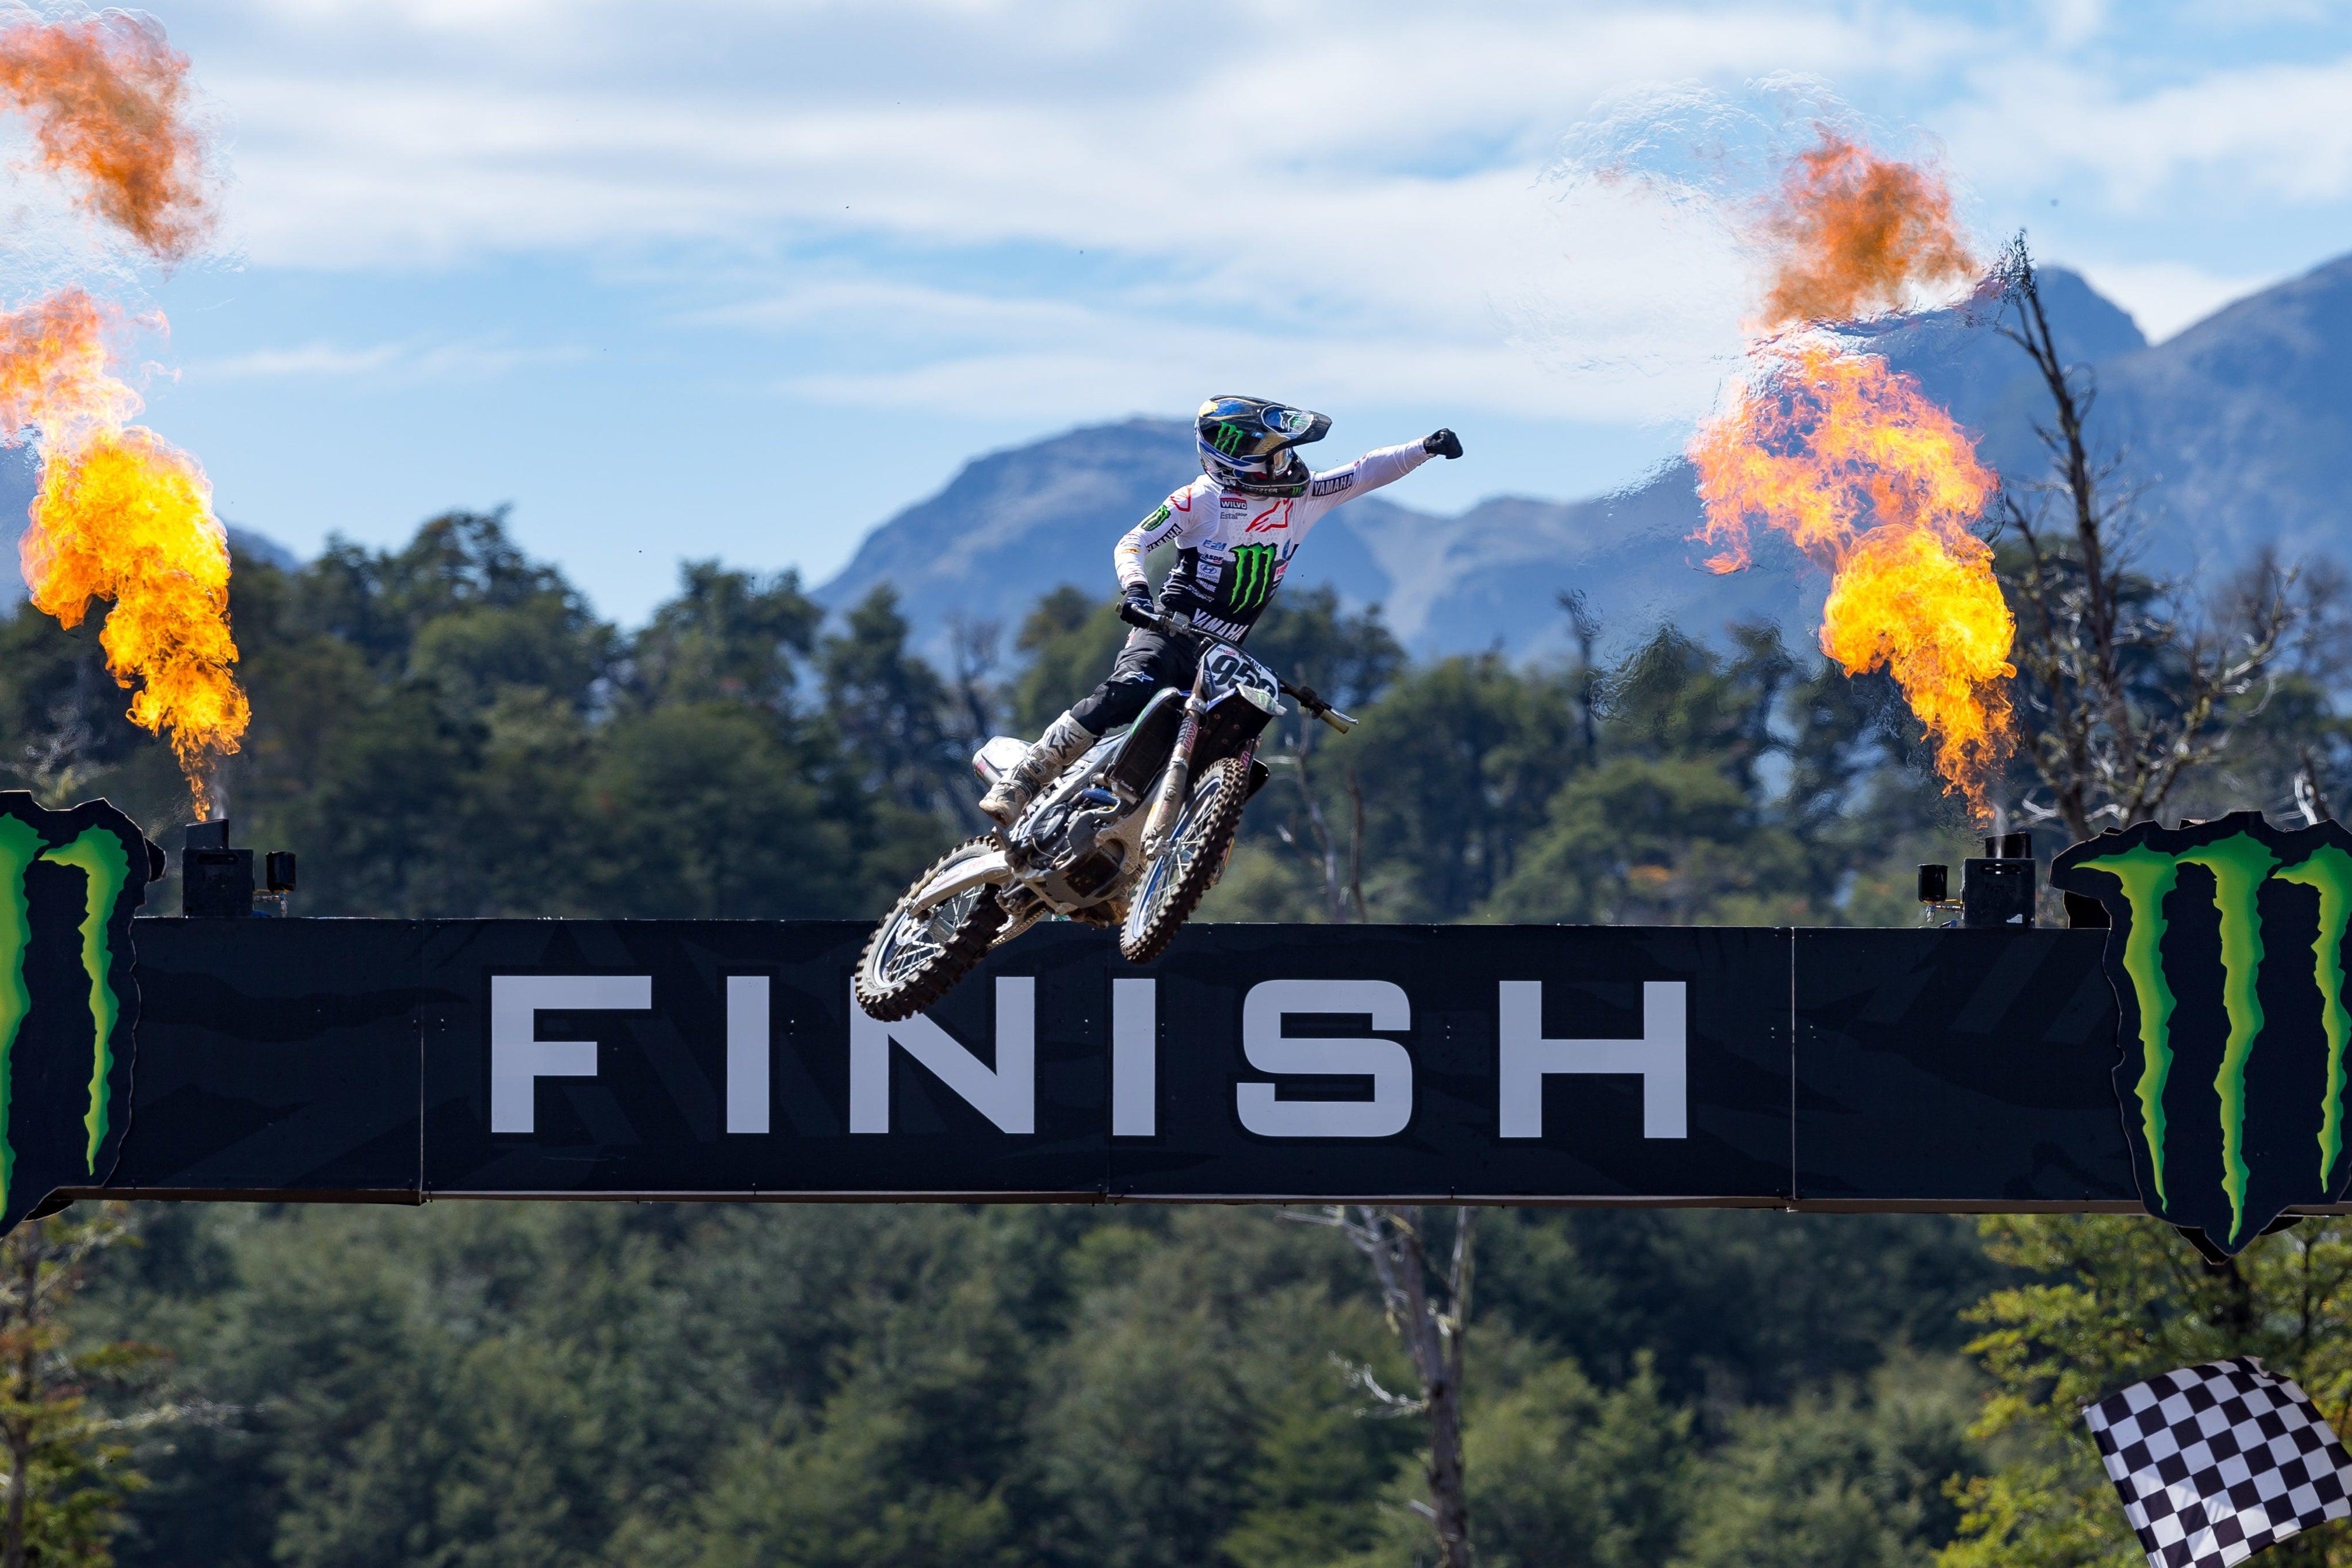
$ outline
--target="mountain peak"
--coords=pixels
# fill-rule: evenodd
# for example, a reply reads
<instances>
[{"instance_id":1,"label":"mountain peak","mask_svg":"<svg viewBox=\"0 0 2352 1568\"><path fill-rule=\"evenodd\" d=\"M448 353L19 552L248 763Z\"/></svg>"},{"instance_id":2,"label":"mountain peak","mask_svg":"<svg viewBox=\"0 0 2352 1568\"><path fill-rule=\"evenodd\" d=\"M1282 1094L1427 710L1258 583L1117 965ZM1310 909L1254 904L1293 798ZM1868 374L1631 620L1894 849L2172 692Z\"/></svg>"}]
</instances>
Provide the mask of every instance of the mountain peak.
<instances>
[{"instance_id":1,"label":"mountain peak","mask_svg":"<svg viewBox=\"0 0 2352 1568\"><path fill-rule=\"evenodd\" d=\"M2131 317L2070 269L2042 271L2042 298L2069 361L2094 368L2100 392L2093 434L2105 450L2130 453L2134 476L2150 484L2153 559L2178 564L2191 536L2216 538L2237 559L2265 539L2285 539L2299 554L2334 549L2352 486L2343 454L2352 450L2352 384L2336 369L2352 350L2352 256L2240 302L2163 344L2151 347ZM1826 580L1792 552L1773 544L1749 570L1717 578L1700 570L1688 541L1702 519L1689 467L1672 462L1621 493L1572 503L1499 496L1451 517L1399 504L1411 484L1340 507L1319 525L1286 580L1331 586L1349 606L1381 605L1398 635L1422 656L1501 647L1516 654L1544 654L1566 646L1559 592L1581 588L1616 647L1667 620L1709 638L1734 620L1763 618L1810 632ZM889 581L923 649L943 652L954 625L992 622L1009 634L1041 594L1064 582L1111 597L1111 549L1119 534L1198 472L1187 423L1138 417L1076 429L973 459L938 494L882 523L816 598L838 610ZM1978 435L1986 459L2018 476L2038 475L2047 459L2032 429L2046 396L2029 361L1980 318L1946 312L1886 326L1874 345Z\"/></svg>"}]
</instances>

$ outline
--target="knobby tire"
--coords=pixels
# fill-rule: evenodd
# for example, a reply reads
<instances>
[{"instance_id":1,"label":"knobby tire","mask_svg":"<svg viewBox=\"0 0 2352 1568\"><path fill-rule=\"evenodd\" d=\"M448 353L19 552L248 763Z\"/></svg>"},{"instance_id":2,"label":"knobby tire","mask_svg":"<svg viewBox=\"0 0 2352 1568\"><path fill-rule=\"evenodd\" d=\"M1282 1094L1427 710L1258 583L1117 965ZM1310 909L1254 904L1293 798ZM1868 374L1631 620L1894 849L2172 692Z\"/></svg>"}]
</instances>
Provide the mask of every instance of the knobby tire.
<instances>
[{"instance_id":1,"label":"knobby tire","mask_svg":"<svg viewBox=\"0 0 2352 1568\"><path fill-rule=\"evenodd\" d=\"M1120 935L1121 954L1132 963L1149 963L1161 953L1221 874L1248 797L1248 758L1236 757L1223 759L1211 768L1195 789L1160 860L1167 860L1187 838L1197 842L1195 853L1171 883L1145 910L1139 902L1150 895L1157 863L1146 868L1132 894L1145 918L1139 930L1123 923ZM1213 783L1216 789L1202 818L1200 797Z\"/></svg>"},{"instance_id":2,"label":"knobby tire","mask_svg":"<svg viewBox=\"0 0 2352 1568\"><path fill-rule=\"evenodd\" d=\"M984 958L1008 917L992 886L982 886L967 909L953 916L929 956L894 978L885 978L878 971L884 940L901 926L904 911L919 891L953 862L995 845L992 835L971 840L949 852L919 876L873 932L859 957L852 985L856 1003L868 1016L879 1021L896 1022L926 1009Z\"/></svg>"}]
</instances>

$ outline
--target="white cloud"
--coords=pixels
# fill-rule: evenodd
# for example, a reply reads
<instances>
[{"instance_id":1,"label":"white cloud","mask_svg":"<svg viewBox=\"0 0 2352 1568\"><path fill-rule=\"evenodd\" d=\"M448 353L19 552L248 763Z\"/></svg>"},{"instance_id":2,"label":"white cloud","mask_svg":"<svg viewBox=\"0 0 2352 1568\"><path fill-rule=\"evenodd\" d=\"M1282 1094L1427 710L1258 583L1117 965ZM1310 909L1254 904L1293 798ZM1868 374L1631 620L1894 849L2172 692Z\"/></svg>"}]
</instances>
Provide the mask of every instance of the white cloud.
<instances>
[{"instance_id":1,"label":"white cloud","mask_svg":"<svg viewBox=\"0 0 2352 1568\"><path fill-rule=\"evenodd\" d=\"M1976 175L2023 184L2087 172L2111 208L2139 212L2180 196L2179 183L2197 178L2244 193L2305 202L2335 201L2352 193L2352 119L2344 110L2352 94L2352 54L2338 57L2219 69L2134 96L2118 90L2105 75L2085 65L2043 60L2008 62L1981 73L1982 94L1953 108L1953 145Z\"/></svg>"},{"instance_id":2,"label":"white cloud","mask_svg":"<svg viewBox=\"0 0 2352 1568\"><path fill-rule=\"evenodd\" d=\"M796 397L975 416L1016 395L1060 418L1192 399L1203 381L1255 377L1331 400L1433 398L1518 416L1622 423L1691 417L1715 396L1754 284L1723 235L1688 214L1621 192L1559 193L1538 181L1565 131L1608 96L1651 82L1726 86L1776 72L1813 73L1857 99L1893 134L1942 131L1953 170L1991 205L2079 180L2105 212L2158 213L2194 179L2310 203L2352 193L2352 55L2119 57L2148 45L2143 15L2097 0L2056 0L1967 12L1923 2L1496 0L1472 12L1388 0L1207 0L1184 7L1040 0L187 0L201 75L236 134L232 238L258 267L397 273L549 253L672 271L680 325L768 332L820 348L782 385ZM191 373L221 380L325 376L379 381L500 373L539 350L318 341L214 360ZM2118 243L2093 273L2159 335L2227 298L2263 268L2189 263Z\"/></svg>"},{"instance_id":3,"label":"white cloud","mask_svg":"<svg viewBox=\"0 0 2352 1568\"><path fill-rule=\"evenodd\" d=\"M184 378L189 383L316 379L405 384L446 380L478 380L500 375L526 366L575 362L586 357L585 350L567 346L519 347L470 343L419 344L386 342L353 348L316 340L291 348L254 350L199 361L186 368Z\"/></svg>"}]
</instances>

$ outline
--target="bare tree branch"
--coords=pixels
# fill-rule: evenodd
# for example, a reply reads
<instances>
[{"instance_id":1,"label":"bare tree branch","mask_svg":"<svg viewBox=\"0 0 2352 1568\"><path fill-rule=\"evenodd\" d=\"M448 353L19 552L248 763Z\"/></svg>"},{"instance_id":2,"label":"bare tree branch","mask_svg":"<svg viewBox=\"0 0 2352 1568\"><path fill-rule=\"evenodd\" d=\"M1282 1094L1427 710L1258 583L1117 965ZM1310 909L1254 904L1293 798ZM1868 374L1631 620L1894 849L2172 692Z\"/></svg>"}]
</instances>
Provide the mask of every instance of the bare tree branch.
<instances>
[{"instance_id":1,"label":"bare tree branch","mask_svg":"<svg viewBox=\"0 0 2352 1568\"><path fill-rule=\"evenodd\" d=\"M2068 364L2043 305L2036 269L2021 234L2001 259L2003 302L1998 331L2025 352L2041 379L2050 414L2033 427L2052 462L2047 478L2004 485L1999 502L2001 528L2018 540L2000 567L2005 585L2024 613L2015 655L2022 677L2018 696L2038 786L2021 804L2028 819L2059 821L2073 837L2155 817L2188 776L2223 755L2235 731L2260 711L2297 617L2290 591L2295 577L2267 559L2238 600L2217 617L2186 589L2129 573L2137 491L2118 482L2119 463L2095 461L2086 428L2097 391L2088 369Z\"/></svg>"}]
</instances>

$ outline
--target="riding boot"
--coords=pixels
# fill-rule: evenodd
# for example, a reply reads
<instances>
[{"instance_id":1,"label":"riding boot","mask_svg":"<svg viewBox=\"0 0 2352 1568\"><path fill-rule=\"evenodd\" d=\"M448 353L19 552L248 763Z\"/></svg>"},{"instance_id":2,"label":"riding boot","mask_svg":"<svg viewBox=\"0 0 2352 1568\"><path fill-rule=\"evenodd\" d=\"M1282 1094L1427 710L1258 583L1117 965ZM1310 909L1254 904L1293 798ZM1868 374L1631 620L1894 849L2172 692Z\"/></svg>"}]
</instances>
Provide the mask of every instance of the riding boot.
<instances>
[{"instance_id":1,"label":"riding boot","mask_svg":"<svg viewBox=\"0 0 2352 1568\"><path fill-rule=\"evenodd\" d=\"M1050 786L1067 766L1100 738L1066 711L1053 723L1022 759L982 800L979 810L1002 826L1009 827L1039 792Z\"/></svg>"}]
</instances>

